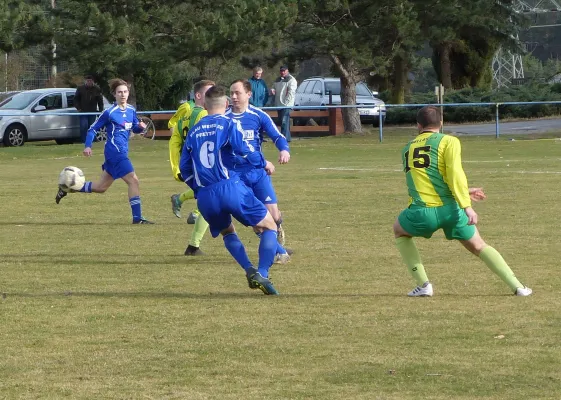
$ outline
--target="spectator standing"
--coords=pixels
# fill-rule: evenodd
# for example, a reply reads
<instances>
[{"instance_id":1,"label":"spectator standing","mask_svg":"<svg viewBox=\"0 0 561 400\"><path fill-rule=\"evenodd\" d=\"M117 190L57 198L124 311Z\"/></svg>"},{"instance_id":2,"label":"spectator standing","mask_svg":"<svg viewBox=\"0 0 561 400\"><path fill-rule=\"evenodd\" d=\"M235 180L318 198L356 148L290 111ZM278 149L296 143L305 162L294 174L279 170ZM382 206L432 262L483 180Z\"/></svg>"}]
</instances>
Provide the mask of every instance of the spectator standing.
<instances>
[{"instance_id":1,"label":"spectator standing","mask_svg":"<svg viewBox=\"0 0 561 400\"><path fill-rule=\"evenodd\" d=\"M85 80L84 84L78 87L75 93L74 100L74 107L80 112L86 113L91 112L97 112L101 113L103 110L103 98L100 87L95 84L93 76L89 75L85 76ZM96 120L96 115L80 115L80 131L82 143L85 143L88 129Z\"/></svg>"},{"instance_id":2,"label":"spectator standing","mask_svg":"<svg viewBox=\"0 0 561 400\"><path fill-rule=\"evenodd\" d=\"M280 76L275 81L271 92L275 96L274 107L284 107L278 110L278 114L281 126L281 132L289 143L291 141L290 128L290 113L294 104L295 98L295 94L297 87L297 81L289 72L288 66L280 66Z\"/></svg>"},{"instance_id":3,"label":"spectator standing","mask_svg":"<svg viewBox=\"0 0 561 400\"><path fill-rule=\"evenodd\" d=\"M258 66L253 69L253 76L249 80L251 87L251 93L250 104L256 107L264 107L267 103L269 99L268 87L265 82L262 78L263 70L261 67Z\"/></svg>"}]
</instances>

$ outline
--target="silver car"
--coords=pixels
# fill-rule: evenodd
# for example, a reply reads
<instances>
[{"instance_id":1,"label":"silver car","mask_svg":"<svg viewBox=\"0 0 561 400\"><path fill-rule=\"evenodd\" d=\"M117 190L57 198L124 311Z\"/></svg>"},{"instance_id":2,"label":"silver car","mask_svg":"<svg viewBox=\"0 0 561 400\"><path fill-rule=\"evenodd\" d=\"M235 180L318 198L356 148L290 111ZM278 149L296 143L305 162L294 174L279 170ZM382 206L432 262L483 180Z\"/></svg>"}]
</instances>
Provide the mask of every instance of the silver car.
<instances>
[{"instance_id":1,"label":"silver car","mask_svg":"<svg viewBox=\"0 0 561 400\"><path fill-rule=\"evenodd\" d=\"M314 77L303 80L297 88L295 98L295 106L321 106L331 104L341 104L341 84L339 78L317 77ZM377 98L364 82L359 82L356 86L356 97L357 105L362 106L358 108L360 116L361 122L378 124L380 112L384 121L386 114L385 102Z\"/></svg>"},{"instance_id":2,"label":"silver car","mask_svg":"<svg viewBox=\"0 0 561 400\"><path fill-rule=\"evenodd\" d=\"M80 129L79 116L65 115L51 115L55 113L74 113L78 111L72 106L76 88L47 88L20 92L11 96L0 102L0 140L7 146L21 146L27 141L55 140L57 144L67 144L80 140ZM104 105L106 109L111 104L104 98ZM104 137L104 132L99 132L100 139Z\"/></svg>"}]
</instances>

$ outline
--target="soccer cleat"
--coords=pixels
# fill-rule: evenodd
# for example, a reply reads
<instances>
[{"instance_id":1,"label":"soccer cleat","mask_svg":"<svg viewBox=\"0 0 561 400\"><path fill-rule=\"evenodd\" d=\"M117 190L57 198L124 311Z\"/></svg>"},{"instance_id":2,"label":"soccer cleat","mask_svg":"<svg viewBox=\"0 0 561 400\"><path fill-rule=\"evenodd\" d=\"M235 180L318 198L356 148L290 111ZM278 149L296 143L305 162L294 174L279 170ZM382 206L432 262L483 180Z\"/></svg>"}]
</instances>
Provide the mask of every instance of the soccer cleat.
<instances>
[{"instance_id":1,"label":"soccer cleat","mask_svg":"<svg viewBox=\"0 0 561 400\"><path fill-rule=\"evenodd\" d=\"M195 224L197 219L199 216L199 214L194 211L191 211L187 218L187 224Z\"/></svg>"},{"instance_id":2,"label":"soccer cleat","mask_svg":"<svg viewBox=\"0 0 561 400\"><path fill-rule=\"evenodd\" d=\"M274 287L272 283L269 279L265 278L258 272L257 272L250 277L252 283L266 295L280 295Z\"/></svg>"},{"instance_id":3,"label":"soccer cleat","mask_svg":"<svg viewBox=\"0 0 561 400\"><path fill-rule=\"evenodd\" d=\"M201 256L205 254L199 247L191 246L193 245L188 245L184 253L185 256Z\"/></svg>"},{"instance_id":4,"label":"soccer cleat","mask_svg":"<svg viewBox=\"0 0 561 400\"><path fill-rule=\"evenodd\" d=\"M281 246L284 246L285 244L286 238L284 229L283 229L281 224L278 225L277 235L277 239L279 244L281 244Z\"/></svg>"},{"instance_id":5,"label":"soccer cleat","mask_svg":"<svg viewBox=\"0 0 561 400\"><path fill-rule=\"evenodd\" d=\"M59 188L55 199L57 205L58 204L59 204L61 199L67 195L68 193Z\"/></svg>"},{"instance_id":6,"label":"soccer cleat","mask_svg":"<svg viewBox=\"0 0 561 400\"><path fill-rule=\"evenodd\" d=\"M153 224L155 223L148 220L143 217L141 219L137 220L133 220L132 224Z\"/></svg>"},{"instance_id":7,"label":"soccer cleat","mask_svg":"<svg viewBox=\"0 0 561 400\"><path fill-rule=\"evenodd\" d=\"M432 284L427 282L422 286L418 286L410 292L408 294L409 297L429 297L433 296L433 289Z\"/></svg>"},{"instance_id":8,"label":"soccer cleat","mask_svg":"<svg viewBox=\"0 0 561 400\"><path fill-rule=\"evenodd\" d=\"M515 295L518 296L530 296L532 293L533 292L531 288L525 287L521 287L523 288L517 288L515 292Z\"/></svg>"},{"instance_id":9,"label":"soccer cleat","mask_svg":"<svg viewBox=\"0 0 561 400\"><path fill-rule=\"evenodd\" d=\"M179 195L177 194L175 194L171 196L172 211L177 218L181 218L181 207L182 205L179 199Z\"/></svg>"},{"instance_id":10,"label":"soccer cleat","mask_svg":"<svg viewBox=\"0 0 561 400\"><path fill-rule=\"evenodd\" d=\"M275 256L274 260L274 264L285 264L289 263L291 258L289 254L288 253L282 254L277 253Z\"/></svg>"},{"instance_id":11,"label":"soccer cleat","mask_svg":"<svg viewBox=\"0 0 561 400\"><path fill-rule=\"evenodd\" d=\"M294 252L293 250L288 248L284 248L288 255L291 256L292 256Z\"/></svg>"},{"instance_id":12,"label":"soccer cleat","mask_svg":"<svg viewBox=\"0 0 561 400\"><path fill-rule=\"evenodd\" d=\"M246 276L248 283L249 288L252 289L258 289L258 287L257 285L253 283L252 278L256 273L258 273L257 269L253 267L250 267L246 272Z\"/></svg>"}]
</instances>

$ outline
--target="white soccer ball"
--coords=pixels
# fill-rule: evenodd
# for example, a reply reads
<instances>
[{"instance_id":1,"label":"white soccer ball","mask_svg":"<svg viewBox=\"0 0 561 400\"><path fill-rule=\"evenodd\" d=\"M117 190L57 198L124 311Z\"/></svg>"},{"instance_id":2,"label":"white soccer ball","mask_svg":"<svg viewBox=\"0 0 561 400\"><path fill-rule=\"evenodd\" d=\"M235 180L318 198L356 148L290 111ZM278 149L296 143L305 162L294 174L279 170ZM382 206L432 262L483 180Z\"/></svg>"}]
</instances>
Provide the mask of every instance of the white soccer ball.
<instances>
[{"instance_id":1,"label":"white soccer ball","mask_svg":"<svg viewBox=\"0 0 561 400\"><path fill-rule=\"evenodd\" d=\"M73 166L69 166L64 168L61 172L59 176L59 188L67 192L78 191L82 189L85 183L85 178L84 174L82 170Z\"/></svg>"}]
</instances>

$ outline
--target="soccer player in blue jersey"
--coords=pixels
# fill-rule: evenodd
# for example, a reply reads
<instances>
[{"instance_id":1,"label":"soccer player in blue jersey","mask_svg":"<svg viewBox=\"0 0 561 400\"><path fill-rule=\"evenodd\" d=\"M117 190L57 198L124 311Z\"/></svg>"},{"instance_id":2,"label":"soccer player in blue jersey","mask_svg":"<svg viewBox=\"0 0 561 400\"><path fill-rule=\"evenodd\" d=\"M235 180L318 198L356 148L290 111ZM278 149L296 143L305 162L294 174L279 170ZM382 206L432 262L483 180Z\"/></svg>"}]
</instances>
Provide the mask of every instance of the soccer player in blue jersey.
<instances>
[{"instance_id":1,"label":"soccer player in blue jersey","mask_svg":"<svg viewBox=\"0 0 561 400\"><path fill-rule=\"evenodd\" d=\"M269 115L260 109L249 104L252 93L250 81L240 79L233 82L230 87L230 96L232 100L232 108L226 112L226 116L240 122L245 141L252 145L256 151L261 151L264 133L270 138L279 151L279 164L288 163L290 159L289 146L287 140L279 131ZM242 157L236 156L229 159L233 162L228 167L239 173L242 180L252 190L254 194L267 208L277 224L278 230L278 235L283 237L279 241L284 245L284 231L281 226L282 221L281 214L278 208L276 194L269 174L262 168L254 166ZM275 262L283 264L289 261L290 257L280 243Z\"/></svg>"},{"instance_id":2,"label":"soccer player in blue jersey","mask_svg":"<svg viewBox=\"0 0 561 400\"><path fill-rule=\"evenodd\" d=\"M87 181L80 192L89 193L104 193L116 179L123 179L128 185L129 202L131 207L133 224L153 224L142 216L138 177L135 173L134 168L128 156L128 143L131 131L135 133L142 133L146 126L138 120L135 108L127 104L129 93L129 86L123 79L112 79L109 83L111 92L117 101L111 108L106 109L89 129L83 153L85 157L90 157L92 153L92 144L95 136L95 132L105 126L108 137L104 150L105 161L102 167L102 174L97 182ZM56 198L57 205L67 193L59 188Z\"/></svg>"},{"instance_id":3,"label":"soccer player in blue jersey","mask_svg":"<svg viewBox=\"0 0 561 400\"><path fill-rule=\"evenodd\" d=\"M268 295L277 295L278 293L268 278L268 272L273 262L277 247L277 226L264 204L258 200L235 172L227 168L225 161L234 156L244 159L253 166L272 172L274 166L249 144L245 140L237 122L224 116L228 103L224 87L214 86L206 92L205 105L209 115L200 120L189 132L186 138L180 161L180 171L182 176L195 193L199 210L204 219L208 222L212 236L216 237L221 233L226 248L245 271L250 288L258 288ZM259 261L257 269L252 265L232 223L232 216L246 226L252 226L256 232L260 232Z\"/></svg>"}]
</instances>

